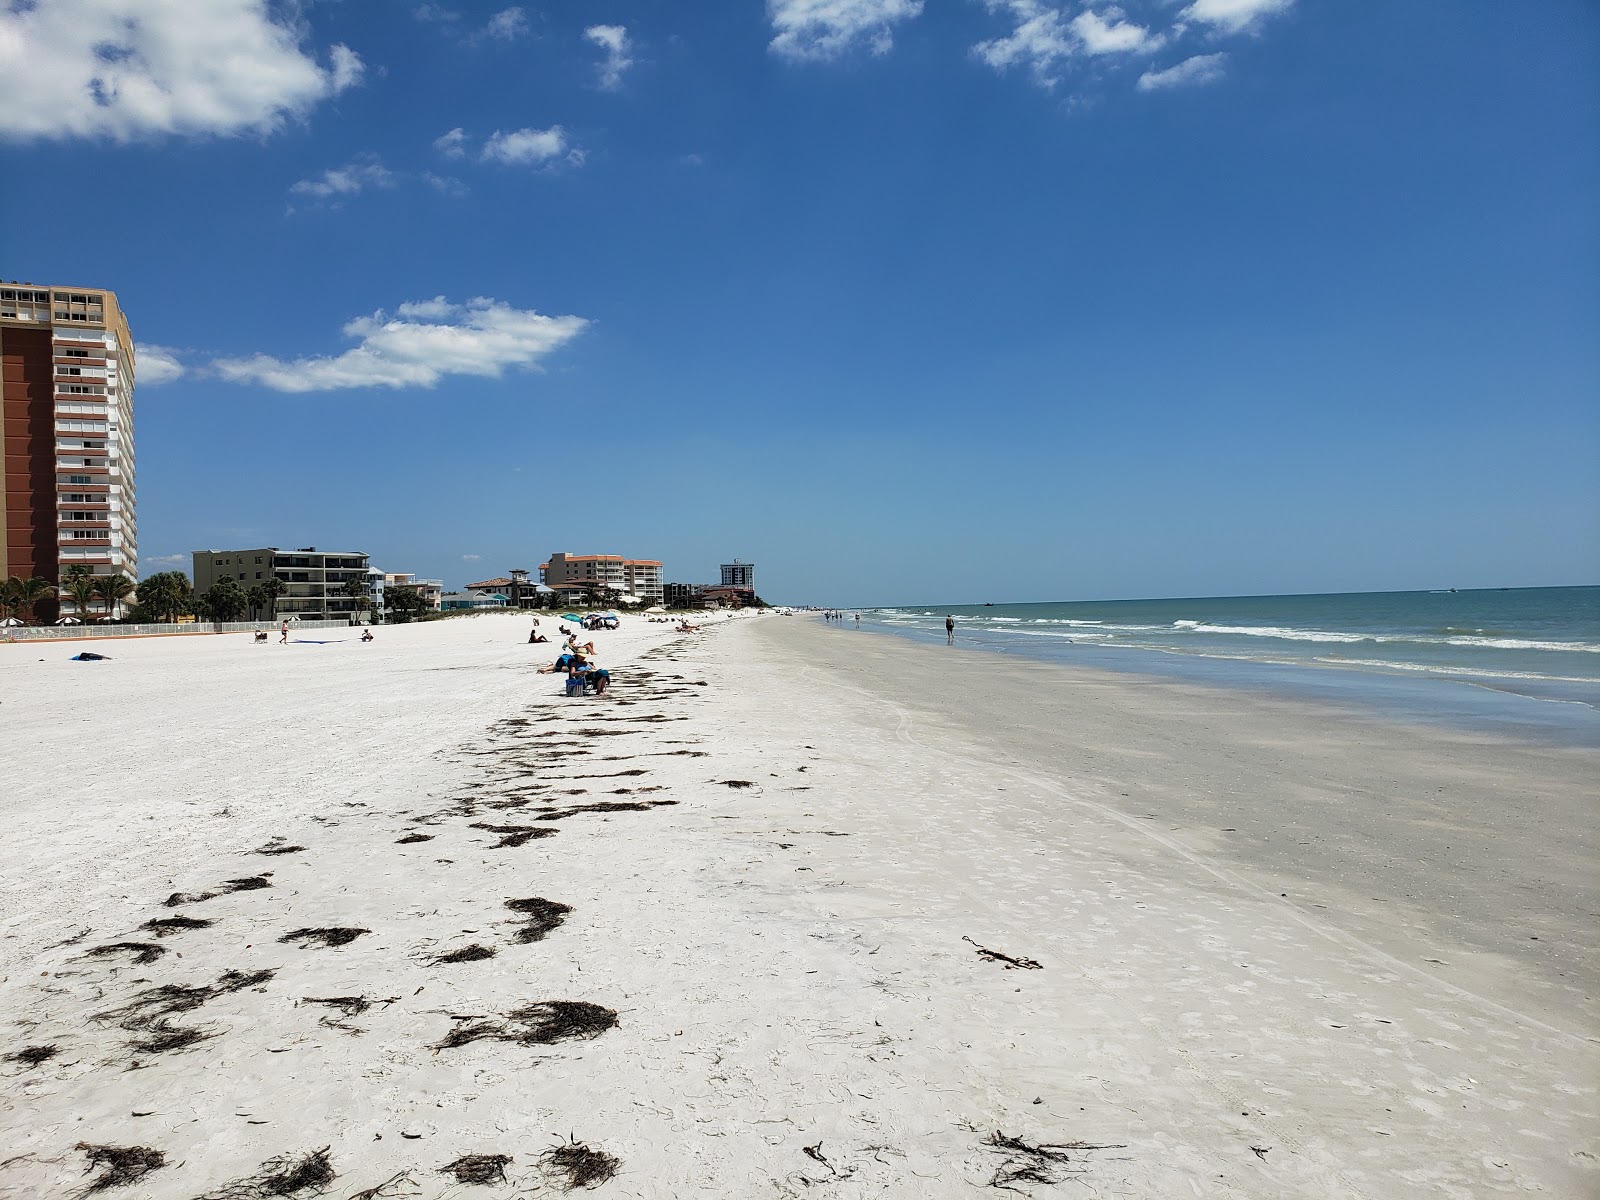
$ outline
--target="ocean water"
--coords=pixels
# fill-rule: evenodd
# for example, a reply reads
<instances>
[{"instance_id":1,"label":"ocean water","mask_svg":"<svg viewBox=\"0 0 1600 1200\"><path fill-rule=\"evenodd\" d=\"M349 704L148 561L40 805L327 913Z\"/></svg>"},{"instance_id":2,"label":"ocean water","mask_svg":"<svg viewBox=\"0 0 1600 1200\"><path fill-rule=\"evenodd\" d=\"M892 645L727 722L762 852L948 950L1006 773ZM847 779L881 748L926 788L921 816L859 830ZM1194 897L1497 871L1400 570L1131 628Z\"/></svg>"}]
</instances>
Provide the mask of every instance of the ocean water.
<instances>
[{"instance_id":1,"label":"ocean water","mask_svg":"<svg viewBox=\"0 0 1600 1200\"><path fill-rule=\"evenodd\" d=\"M1520 712L1515 704L1494 710L1514 724L1554 723L1568 730L1599 729L1600 697L1600 587L1371 593L955 606L907 606L862 611L865 626L943 643L945 614L956 617L958 642L966 647L1228 684L1263 683L1400 705L1411 715L1490 707L1459 696L1463 686L1523 701L1583 709L1584 715Z\"/></svg>"}]
</instances>

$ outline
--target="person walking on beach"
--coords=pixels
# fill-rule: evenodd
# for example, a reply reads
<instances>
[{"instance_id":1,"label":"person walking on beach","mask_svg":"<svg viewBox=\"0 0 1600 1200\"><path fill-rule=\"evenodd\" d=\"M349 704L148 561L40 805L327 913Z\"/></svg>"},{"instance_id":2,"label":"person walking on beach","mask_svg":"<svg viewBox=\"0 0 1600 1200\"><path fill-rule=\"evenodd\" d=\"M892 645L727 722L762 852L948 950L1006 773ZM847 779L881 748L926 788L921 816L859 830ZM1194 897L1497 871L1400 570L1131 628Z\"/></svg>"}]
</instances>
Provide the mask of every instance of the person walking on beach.
<instances>
[{"instance_id":1,"label":"person walking on beach","mask_svg":"<svg viewBox=\"0 0 1600 1200\"><path fill-rule=\"evenodd\" d=\"M287 618L281 622L280 629L280 640L279 644L288 644L288 640L289 624Z\"/></svg>"},{"instance_id":2,"label":"person walking on beach","mask_svg":"<svg viewBox=\"0 0 1600 1200\"><path fill-rule=\"evenodd\" d=\"M854 620L856 629L859 629L860 623L861 618L859 612L854 614Z\"/></svg>"},{"instance_id":3,"label":"person walking on beach","mask_svg":"<svg viewBox=\"0 0 1600 1200\"><path fill-rule=\"evenodd\" d=\"M954 645L954 632L955 622L952 614L947 614L945 621L945 626L947 634L947 645Z\"/></svg>"}]
</instances>

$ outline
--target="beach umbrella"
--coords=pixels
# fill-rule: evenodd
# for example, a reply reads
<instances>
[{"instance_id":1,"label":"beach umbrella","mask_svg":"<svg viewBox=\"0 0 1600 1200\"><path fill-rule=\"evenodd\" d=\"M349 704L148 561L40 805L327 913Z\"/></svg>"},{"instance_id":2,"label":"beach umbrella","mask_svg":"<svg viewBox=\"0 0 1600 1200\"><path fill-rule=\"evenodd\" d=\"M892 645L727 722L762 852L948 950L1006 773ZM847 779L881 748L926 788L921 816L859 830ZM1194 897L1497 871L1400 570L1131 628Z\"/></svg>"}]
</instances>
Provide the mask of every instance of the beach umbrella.
<instances>
[{"instance_id":1,"label":"beach umbrella","mask_svg":"<svg viewBox=\"0 0 1600 1200\"><path fill-rule=\"evenodd\" d=\"M623 594L618 597L619 602L627 604L637 604L642 599L638 596L630 594Z\"/></svg>"},{"instance_id":2,"label":"beach umbrella","mask_svg":"<svg viewBox=\"0 0 1600 1200\"><path fill-rule=\"evenodd\" d=\"M580 624L583 618L573 613L564 613L560 615L562 620L571 621Z\"/></svg>"},{"instance_id":3,"label":"beach umbrella","mask_svg":"<svg viewBox=\"0 0 1600 1200\"><path fill-rule=\"evenodd\" d=\"M7 627L16 627L24 624L20 619L13 617L8 617L0 622L0 626Z\"/></svg>"},{"instance_id":4,"label":"beach umbrella","mask_svg":"<svg viewBox=\"0 0 1600 1200\"><path fill-rule=\"evenodd\" d=\"M644 610L648 614L662 614L666 612L665 608L660 605L654 605Z\"/></svg>"},{"instance_id":5,"label":"beach umbrella","mask_svg":"<svg viewBox=\"0 0 1600 1200\"><path fill-rule=\"evenodd\" d=\"M82 623L78 618L70 617L64 617L57 620L55 624L59 626L78 625Z\"/></svg>"}]
</instances>

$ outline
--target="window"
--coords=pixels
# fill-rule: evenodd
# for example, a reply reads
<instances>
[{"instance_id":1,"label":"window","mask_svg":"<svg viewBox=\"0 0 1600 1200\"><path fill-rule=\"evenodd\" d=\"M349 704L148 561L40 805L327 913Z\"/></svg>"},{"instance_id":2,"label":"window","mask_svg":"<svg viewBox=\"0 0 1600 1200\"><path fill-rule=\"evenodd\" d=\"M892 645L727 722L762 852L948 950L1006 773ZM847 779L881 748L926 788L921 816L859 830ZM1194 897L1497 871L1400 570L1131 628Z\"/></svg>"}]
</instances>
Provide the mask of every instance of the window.
<instances>
[{"instance_id":1,"label":"window","mask_svg":"<svg viewBox=\"0 0 1600 1200\"><path fill-rule=\"evenodd\" d=\"M82 375L82 369L79 367L74 367L62 365L57 365L57 374L60 375L77 377Z\"/></svg>"},{"instance_id":2,"label":"window","mask_svg":"<svg viewBox=\"0 0 1600 1200\"><path fill-rule=\"evenodd\" d=\"M91 477L84 475L69 475L68 480L69 484L76 484L80 485L92 483Z\"/></svg>"},{"instance_id":3,"label":"window","mask_svg":"<svg viewBox=\"0 0 1600 1200\"><path fill-rule=\"evenodd\" d=\"M89 357L89 351L82 349L69 349L71 348L62 351L64 357L85 358Z\"/></svg>"}]
</instances>

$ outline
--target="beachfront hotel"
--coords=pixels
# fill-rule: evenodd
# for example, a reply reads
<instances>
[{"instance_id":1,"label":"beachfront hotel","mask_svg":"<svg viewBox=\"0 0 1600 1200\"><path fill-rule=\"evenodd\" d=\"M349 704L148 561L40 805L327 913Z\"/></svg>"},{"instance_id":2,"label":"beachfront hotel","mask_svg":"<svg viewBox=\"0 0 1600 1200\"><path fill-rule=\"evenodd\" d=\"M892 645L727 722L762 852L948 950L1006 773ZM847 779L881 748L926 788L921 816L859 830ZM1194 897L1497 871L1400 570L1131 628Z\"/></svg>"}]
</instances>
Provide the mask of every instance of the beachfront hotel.
<instances>
[{"instance_id":1,"label":"beachfront hotel","mask_svg":"<svg viewBox=\"0 0 1600 1200\"><path fill-rule=\"evenodd\" d=\"M126 319L112 291L0 281L0 405L0 528L0 577L40 577L57 586L73 566L85 567L93 575L138 577L133 409L135 350ZM53 605L41 604L39 613L48 621Z\"/></svg>"},{"instance_id":2,"label":"beachfront hotel","mask_svg":"<svg viewBox=\"0 0 1600 1200\"><path fill-rule=\"evenodd\" d=\"M286 552L275 547L241 550L193 551L193 585L196 595L203 594L221 578L229 575L247 590L266 580L277 578L285 587L276 599L274 620L293 618L304 621L340 620L355 617L361 611L357 599L345 590L351 580L361 581L370 599L375 594L368 554L356 552L318 552L314 546Z\"/></svg>"},{"instance_id":3,"label":"beachfront hotel","mask_svg":"<svg viewBox=\"0 0 1600 1200\"><path fill-rule=\"evenodd\" d=\"M601 588L621 594L636 596L652 604L662 602L664 595L663 564L657 560L635 560L616 555L572 555L557 551L539 566L540 582L557 591L575 591L584 588Z\"/></svg>"},{"instance_id":4,"label":"beachfront hotel","mask_svg":"<svg viewBox=\"0 0 1600 1200\"><path fill-rule=\"evenodd\" d=\"M733 562L720 564L721 587L754 593L754 564L743 562L736 558Z\"/></svg>"}]
</instances>

